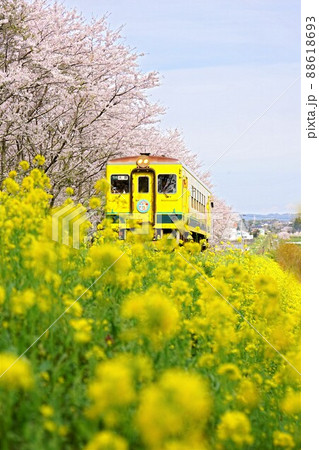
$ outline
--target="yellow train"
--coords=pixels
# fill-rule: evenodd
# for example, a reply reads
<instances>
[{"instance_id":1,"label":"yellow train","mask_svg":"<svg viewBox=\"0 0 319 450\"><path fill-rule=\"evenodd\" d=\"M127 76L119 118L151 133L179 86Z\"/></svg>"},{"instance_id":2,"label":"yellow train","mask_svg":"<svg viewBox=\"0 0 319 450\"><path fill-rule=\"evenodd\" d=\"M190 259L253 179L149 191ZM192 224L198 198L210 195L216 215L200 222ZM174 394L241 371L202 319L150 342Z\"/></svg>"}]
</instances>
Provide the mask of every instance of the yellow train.
<instances>
[{"instance_id":1,"label":"yellow train","mask_svg":"<svg viewBox=\"0 0 319 450\"><path fill-rule=\"evenodd\" d=\"M136 229L136 224L140 225L139 232L148 232L151 227L154 239L159 239L167 234L179 240L193 239L198 242L203 239L209 239L211 228L211 212L213 205L212 195L208 187L189 169L177 159L159 156L151 156L145 152L137 156L124 157L110 160L106 168L106 177L109 187L106 196L106 214L119 226L119 239L125 239L128 231Z\"/></svg>"}]
</instances>

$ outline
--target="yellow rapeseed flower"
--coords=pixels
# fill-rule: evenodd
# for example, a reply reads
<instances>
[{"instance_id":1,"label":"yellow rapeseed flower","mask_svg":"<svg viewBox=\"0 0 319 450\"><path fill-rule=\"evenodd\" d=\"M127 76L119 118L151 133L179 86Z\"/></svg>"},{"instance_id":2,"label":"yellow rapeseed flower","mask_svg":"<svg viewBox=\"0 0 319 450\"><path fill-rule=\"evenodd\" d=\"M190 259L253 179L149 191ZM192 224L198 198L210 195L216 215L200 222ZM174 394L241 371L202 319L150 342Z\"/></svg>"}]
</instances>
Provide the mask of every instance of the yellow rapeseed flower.
<instances>
[{"instance_id":1,"label":"yellow rapeseed flower","mask_svg":"<svg viewBox=\"0 0 319 450\"><path fill-rule=\"evenodd\" d=\"M65 425L60 425L58 428L58 432L59 436L62 436L63 437L67 435L69 431L69 427Z\"/></svg>"},{"instance_id":2,"label":"yellow rapeseed flower","mask_svg":"<svg viewBox=\"0 0 319 450\"><path fill-rule=\"evenodd\" d=\"M115 245L106 244L102 246L94 246L90 247L88 257L88 262L87 266L82 273L84 277L98 277L102 272L107 271L101 280L105 283L121 283L125 286L128 272L131 266L131 262L128 256Z\"/></svg>"},{"instance_id":3,"label":"yellow rapeseed flower","mask_svg":"<svg viewBox=\"0 0 319 450\"><path fill-rule=\"evenodd\" d=\"M128 450L128 444L125 439L121 437L110 431L101 431L93 437L93 439L85 446L84 450Z\"/></svg>"},{"instance_id":4,"label":"yellow rapeseed flower","mask_svg":"<svg viewBox=\"0 0 319 450\"><path fill-rule=\"evenodd\" d=\"M217 372L219 375L223 375L230 379L231 380L239 380L241 377L241 373L237 366L235 364L231 363L227 363L222 365L218 368Z\"/></svg>"},{"instance_id":5,"label":"yellow rapeseed flower","mask_svg":"<svg viewBox=\"0 0 319 450\"><path fill-rule=\"evenodd\" d=\"M161 294L158 287L154 286L151 289L143 294L136 294L131 296L124 302L121 313L124 318L135 319L137 322L136 328L140 335L148 338L156 345L161 344L162 342L171 338L176 334L179 323L179 314L177 309L172 300L167 298Z\"/></svg>"},{"instance_id":6,"label":"yellow rapeseed flower","mask_svg":"<svg viewBox=\"0 0 319 450\"><path fill-rule=\"evenodd\" d=\"M14 294L11 298L10 305L11 303L11 309L14 314L22 315L26 313L28 309L30 309L35 303L35 293L30 289L25 289L24 291L18 292Z\"/></svg>"},{"instance_id":7,"label":"yellow rapeseed flower","mask_svg":"<svg viewBox=\"0 0 319 450\"><path fill-rule=\"evenodd\" d=\"M42 275L46 273L50 270L55 270L58 257L53 241L49 242L36 241L32 243L32 246L25 251L25 267L32 268L37 275Z\"/></svg>"},{"instance_id":8,"label":"yellow rapeseed flower","mask_svg":"<svg viewBox=\"0 0 319 450\"><path fill-rule=\"evenodd\" d=\"M95 209L101 206L101 199L98 197L92 197L89 202L89 205L91 209Z\"/></svg>"},{"instance_id":9,"label":"yellow rapeseed flower","mask_svg":"<svg viewBox=\"0 0 319 450\"><path fill-rule=\"evenodd\" d=\"M215 358L213 354L211 353L203 353L200 357L197 364L199 366L197 367L209 368L213 367L215 360Z\"/></svg>"},{"instance_id":10,"label":"yellow rapeseed flower","mask_svg":"<svg viewBox=\"0 0 319 450\"><path fill-rule=\"evenodd\" d=\"M281 410L286 413L289 414L296 414L300 413L301 407L301 396L300 392L289 391L286 395L284 399L281 403Z\"/></svg>"},{"instance_id":11,"label":"yellow rapeseed flower","mask_svg":"<svg viewBox=\"0 0 319 450\"><path fill-rule=\"evenodd\" d=\"M29 169L30 165L28 161L24 160L22 160L19 164L19 165L23 171L27 171Z\"/></svg>"},{"instance_id":12,"label":"yellow rapeseed flower","mask_svg":"<svg viewBox=\"0 0 319 450\"><path fill-rule=\"evenodd\" d=\"M75 331L74 338L76 342L82 343L86 343L90 341L91 339L92 331L92 327L89 320L85 318L80 318L78 319L72 319L70 320L70 324Z\"/></svg>"},{"instance_id":13,"label":"yellow rapeseed flower","mask_svg":"<svg viewBox=\"0 0 319 450\"><path fill-rule=\"evenodd\" d=\"M3 182L3 187L9 194L13 194L13 195L18 193L20 188L19 184L16 181L9 177L10 178L6 178Z\"/></svg>"},{"instance_id":14,"label":"yellow rapeseed flower","mask_svg":"<svg viewBox=\"0 0 319 450\"><path fill-rule=\"evenodd\" d=\"M251 434L251 426L250 422L248 418L244 413L237 411L228 411L222 415L221 420L217 428L217 436L220 441L231 441L235 444L240 447L246 444L250 445L253 441L253 438Z\"/></svg>"},{"instance_id":15,"label":"yellow rapeseed flower","mask_svg":"<svg viewBox=\"0 0 319 450\"><path fill-rule=\"evenodd\" d=\"M102 179L101 179L96 182L94 187L97 192L100 193L106 193L110 186L109 182L104 178Z\"/></svg>"},{"instance_id":16,"label":"yellow rapeseed flower","mask_svg":"<svg viewBox=\"0 0 319 450\"><path fill-rule=\"evenodd\" d=\"M256 386L251 380L247 379L243 379L240 383L237 392L236 398L240 405L245 407L249 409L253 409L254 408L258 405L259 401L259 394L258 390Z\"/></svg>"},{"instance_id":17,"label":"yellow rapeseed flower","mask_svg":"<svg viewBox=\"0 0 319 450\"><path fill-rule=\"evenodd\" d=\"M118 358L100 363L97 367L96 371L96 375L94 379L90 384L88 390L88 395L92 402L92 406L88 410L89 417L102 417L107 424L108 418L108 414L112 412L112 408L118 409L116 408L126 407L134 401L136 396L133 381L133 376L132 371L127 363L122 358L124 357Z\"/></svg>"},{"instance_id":18,"label":"yellow rapeseed flower","mask_svg":"<svg viewBox=\"0 0 319 450\"><path fill-rule=\"evenodd\" d=\"M40 376L43 380L48 382L49 380L50 382L50 374L46 371L42 371L40 374Z\"/></svg>"},{"instance_id":19,"label":"yellow rapeseed flower","mask_svg":"<svg viewBox=\"0 0 319 450\"><path fill-rule=\"evenodd\" d=\"M0 288L0 304L1 306L4 302L5 298L5 290L1 285Z\"/></svg>"},{"instance_id":20,"label":"yellow rapeseed flower","mask_svg":"<svg viewBox=\"0 0 319 450\"><path fill-rule=\"evenodd\" d=\"M68 187L65 189L65 193L69 196L72 196L74 193L74 189L72 187Z\"/></svg>"},{"instance_id":21,"label":"yellow rapeseed flower","mask_svg":"<svg viewBox=\"0 0 319 450\"><path fill-rule=\"evenodd\" d=\"M170 369L164 373L158 383L152 385L144 389L141 395L141 399L136 418L137 424L147 448L155 449L165 448L165 443L172 440L183 436L184 439L188 440L195 436L200 436L205 426L209 416L212 400L209 392L204 380L200 375L186 372L176 369Z\"/></svg>"},{"instance_id":22,"label":"yellow rapeseed flower","mask_svg":"<svg viewBox=\"0 0 319 450\"><path fill-rule=\"evenodd\" d=\"M164 448L162 449L165 450L208 450L211 448L204 439L200 436L195 436L192 438L187 437L184 441L183 439L179 440L172 440L166 443Z\"/></svg>"},{"instance_id":23,"label":"yellow rapeseed flower","mask_svg":"<svg viewBox=\"0 0 319 450\"><path fill-rule=\"evenodd\" d=\"M21 187L26 191L31 191L33 189L34 185L34 181L32 177L31 176L27 176L22 180Z\"/></svg>"},{"instance_id":24,"label":"yellow rapeseed flower","mask_svg":"<svg viewBox=\"0 0 319 450\"><path fill-rule=\"evenodd\" d=\"M51 420L46 420L43 425L44 429L52 433L56 431L57 429L57 425Z\"/></svg>"},{"instance_id":25,"label":"yellow rapeseed flower","mask_svg":"<svg viewBox=\"0 0 319 450\"><path fill-rule=\"evenodd\" d=\"M280 431L275 431L273 434L273 442L275 447L282 447L286 449L292 448L295 447L295 444L292 436L288 433L287 433Z\"/></svg>"},{"instance_id":26,"label":"yellow rapeseed flower","mask_svg":"<svg viewBox=\"0 0 319 450\"><path fill-rule=\"evenodd\" d=\"M66 295L63 299L65 306L70 307L70 308L66 310L66 313L73 316L74 317L81 317L83 312L83 309L80 303L75 301L72 297L72 299L69 299Z\"/></svg>"},{"instance_id":27,"label":"yellow rapeseed flower","mask_svg":"<svg viewBox=\"0 0 319 450\"><path fill-rule=\"evenodd\" d=\"M43 416L44 417L48 418L53 416L54 414L54 410L50 405L44 404L40 406L40 411Z\"/></svg>"},{"instance_id":28,"label":"yellow rapeseed flower","mask_svg":"<svg viewBox=\"0 0 319 450\"><path fill-rule=\"evenodd\" d=\"M37 154L33 160L33 163L38 165L39 166L43 166L45 162L45 157L42 155L38 154L38 156Z\"/></svg>"},{"instance_id":29,"label":"yellow rapeseed flower","mask_svg":"<svg viewBox=\"0 0 319 450\"><path fill-rule=\"evenodd\" d=\"M85 356L88 360L92 358L94 358L98 360L102 360L106 359L106 355L105 352L102 347L95 345L85 354Z\"/></svg>"},{"instance_id":30,"label":"yellow rapeseed flower","mask_svg":"<svg viewBox=\"0 0 319 450\"><path fill-rule=\"evenodd\" d=\"M34 384L34 380L30 364L27 360L23 358L17 359L18 357L12 354L8 353L0 353L0 375L4 374L0 379L0 386L9 389L19 389L28 390L32 388Z\"/></svg>"}]
</instances>

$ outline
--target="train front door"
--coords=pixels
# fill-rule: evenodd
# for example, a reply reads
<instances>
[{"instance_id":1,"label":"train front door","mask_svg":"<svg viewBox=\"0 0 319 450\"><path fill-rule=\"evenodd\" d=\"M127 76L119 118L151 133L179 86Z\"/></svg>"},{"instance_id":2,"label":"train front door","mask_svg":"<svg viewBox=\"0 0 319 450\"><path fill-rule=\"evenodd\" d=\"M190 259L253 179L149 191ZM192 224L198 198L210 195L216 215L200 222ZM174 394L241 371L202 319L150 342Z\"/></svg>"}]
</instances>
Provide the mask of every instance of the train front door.
<instances>
[{"instance_id":1,"label":"train front door","mask_svg":"<svg viewBox=\"0 0 319 450\"><path fill-rule=\"evenodd\" d=\"M131 209L132 213L138 217L140 222L148 222L152 225L154 225L155 203L155 176L154 172L148 171L143 171L139 170L132 173L132 190Z\"/></svg>"}]
</instances>

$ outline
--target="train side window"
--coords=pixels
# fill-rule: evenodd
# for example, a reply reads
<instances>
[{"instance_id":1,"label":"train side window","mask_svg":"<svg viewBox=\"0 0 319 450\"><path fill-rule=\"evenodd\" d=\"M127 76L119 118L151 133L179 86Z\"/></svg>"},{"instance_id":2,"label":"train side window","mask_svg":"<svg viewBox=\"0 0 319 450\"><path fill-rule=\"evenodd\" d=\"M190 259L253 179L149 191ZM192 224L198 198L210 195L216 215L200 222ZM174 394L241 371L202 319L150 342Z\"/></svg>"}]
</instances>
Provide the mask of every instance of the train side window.
<instances>
[{"instance_id":1,"label":"train side window","mask_svg":"<svg viewBox=\"0 0 319 450\"><path fill-rule=\"evenodd\" d=\"M175 194L177 190L177 178L175 174L160 174L162 175L158 175L158 193L171 194Z\"/></svg>"},{"instance_id":2,"label":"train side window","mask_svg":"<svg viewBox=\"0 0 319 450\"><path fill-rule=\"evenodd\" d=\"M192 207L194 207L195 195L195 189L192 185L191 191Z\"/></svg>"},{"instance_id":3,"label":"train side window","mask_svg":"<svg viewBox=\"0 0 319 450\"><path fill-rule=\"evenodd\" d=\"M145 176L139 176L138 181L138 192L141 193L148 193L149 191L149 177Z\"/></svg>"},{"instance_id":4,"label":"train side window","mask_svg":"<svg viewBox=\"0 0 319 450\"><path fill-rule=\"evenodd\" d=\"M111 192L115 194L122 194L129 193L129 177L128 175L124 175L120 174L122 175L111 175Z\"/></svg>"}]
</instances>

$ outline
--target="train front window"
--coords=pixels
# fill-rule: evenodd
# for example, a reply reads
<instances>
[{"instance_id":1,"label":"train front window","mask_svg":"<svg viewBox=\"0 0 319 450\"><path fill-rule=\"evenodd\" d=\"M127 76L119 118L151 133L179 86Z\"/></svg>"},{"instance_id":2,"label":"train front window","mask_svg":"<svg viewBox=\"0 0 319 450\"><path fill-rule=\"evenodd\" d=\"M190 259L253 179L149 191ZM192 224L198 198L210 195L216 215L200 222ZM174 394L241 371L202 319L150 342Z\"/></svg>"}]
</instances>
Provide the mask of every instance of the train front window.
<instances>
[{"instance_id":1,"label":"train front window","mask_svg":"<svg viewBox=\"0 0 319 450\"><path fill-rule=\"evenodd\" d=\"M161 174L163 175L158 175L158 193L171 194L172 194L176 193L177 183L177 178L175 174Z\"/></svg>"},{"instance_id":2,"label":"train front window","mask_svg":"<svg viewBox=\"0 0 319 450\"><path fill-rule=\"evenodd\" d=\"M140 176L138 179L138 192L141 193L148 193L149 191L149 177L145 176Z\"/></svg>"},{"instance_id":3,"label":"train front window","mask_svg":"<svg viewBox=\"0 0 319 450\"><path fill-rule=\"evenodd\" d=\"M115 194L124 194L129 192L129 176L127 175L111 175L111 192Z\"/></svg>"}]
</instances>

